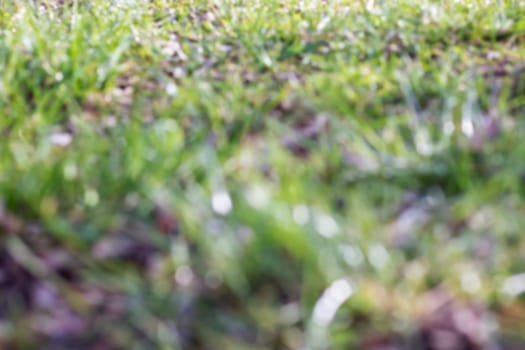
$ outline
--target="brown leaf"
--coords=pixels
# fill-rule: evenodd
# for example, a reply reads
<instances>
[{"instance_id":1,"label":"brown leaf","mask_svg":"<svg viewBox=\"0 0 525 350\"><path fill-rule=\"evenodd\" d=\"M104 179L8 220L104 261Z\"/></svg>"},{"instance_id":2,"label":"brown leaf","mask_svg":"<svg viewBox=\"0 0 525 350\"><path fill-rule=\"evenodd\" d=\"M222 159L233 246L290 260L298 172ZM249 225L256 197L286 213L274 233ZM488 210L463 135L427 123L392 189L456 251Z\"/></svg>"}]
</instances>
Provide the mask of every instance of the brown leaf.
<instances>
[{"instance_id":1,"label":"brown leaf","mask_svg":"<svg viewBox=\"0 0 525 350\"><path fill-rule=\"evenodd\" d=\"M293 130L282 138L282 145L299 157L307 157L309 153L309 150L305 144L308 141L317 141L322 132L326 132L329 127L328 118L324 115L318 115L318 116L301 119L293 126Z\"/></svg>"},{"instance_id":2,"label":"brown leaf","mask_svg":"<svg viewBox=\"0 0 525 350\"><path fill-rule=\"evenodd\" d=\"M165 234L169 234L176 235L179 230L179 224L177 219L175 215L168 209L161 206L156 206L153 213L156 227L159 231Z\"/></svg>"}]
</instances>

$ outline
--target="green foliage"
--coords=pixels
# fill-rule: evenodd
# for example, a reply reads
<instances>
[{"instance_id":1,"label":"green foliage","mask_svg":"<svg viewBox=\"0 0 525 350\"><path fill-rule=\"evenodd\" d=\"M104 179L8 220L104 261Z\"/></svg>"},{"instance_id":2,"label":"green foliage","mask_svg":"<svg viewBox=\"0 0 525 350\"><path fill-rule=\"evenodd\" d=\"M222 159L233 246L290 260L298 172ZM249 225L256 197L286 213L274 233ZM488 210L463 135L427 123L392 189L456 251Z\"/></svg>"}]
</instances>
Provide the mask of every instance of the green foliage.
<instances>
[{"instance_id":1,"label":"green foliage","mask_svg":"<svg viewBox=\"0 0 525 350\"><path fill-rule=\"evenodd\" d=\"M523 251L525 146L520 142L525 126L525 6L518 0L488 1L383 1L127 0L1 0L0 5L0 231L0 347L42 348L267 349L377 349L383 344L406 348L430 348L436 322L450 323L459 345L450 349L480 348L492 342L524 344L525 286ZM456 318L469 315L470 331L462 330ZM446 317L435 311L435 304L451 312Z\"/></svg>"}]
</instances>

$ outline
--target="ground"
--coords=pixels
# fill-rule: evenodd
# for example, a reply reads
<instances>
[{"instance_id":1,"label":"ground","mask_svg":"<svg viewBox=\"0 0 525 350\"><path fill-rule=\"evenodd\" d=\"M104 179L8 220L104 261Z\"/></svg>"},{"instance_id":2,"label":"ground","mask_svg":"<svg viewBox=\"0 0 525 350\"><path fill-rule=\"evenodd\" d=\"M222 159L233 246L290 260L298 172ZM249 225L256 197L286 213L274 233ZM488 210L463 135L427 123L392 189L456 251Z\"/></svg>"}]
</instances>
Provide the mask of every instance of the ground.
<instances>
[{"instance_id":1,"label":"ground","mask_svg":"<svg viewBox=\"0 0 525 350\"><path fill-rule=\"evenodd\" d=\"M0 9L0 346L7 349L411 349L523 349L525 345L525 142L525 3L520 0L393 0L389 1L325 0L148 0L1 0Z\"/></svg>"}]
</instances>

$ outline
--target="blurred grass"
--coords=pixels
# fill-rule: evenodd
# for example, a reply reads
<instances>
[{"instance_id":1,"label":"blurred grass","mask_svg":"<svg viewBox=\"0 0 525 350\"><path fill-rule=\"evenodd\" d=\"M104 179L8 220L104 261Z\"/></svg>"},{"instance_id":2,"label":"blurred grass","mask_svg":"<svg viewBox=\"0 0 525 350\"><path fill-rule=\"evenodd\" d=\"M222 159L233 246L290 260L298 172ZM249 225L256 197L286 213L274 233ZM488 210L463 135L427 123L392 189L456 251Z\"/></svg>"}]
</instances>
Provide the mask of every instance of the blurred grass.
<instances>
[{"instance_id":1,"label":"blurred grass","mask_svg":"<svg viewBox=\"0 0 525 350\"><path fill-rule=\"evenodd\" d=\"M58 1L3 0L0 4L0 274L0 343L3 348L84 349L301 349L494 349L519 349L524 346L525 310L524 170L525 54L525 7L522 1L426 1L405 0L365 2L345 0L313 1L164 0Z\"/></svg>"}]
</instances>

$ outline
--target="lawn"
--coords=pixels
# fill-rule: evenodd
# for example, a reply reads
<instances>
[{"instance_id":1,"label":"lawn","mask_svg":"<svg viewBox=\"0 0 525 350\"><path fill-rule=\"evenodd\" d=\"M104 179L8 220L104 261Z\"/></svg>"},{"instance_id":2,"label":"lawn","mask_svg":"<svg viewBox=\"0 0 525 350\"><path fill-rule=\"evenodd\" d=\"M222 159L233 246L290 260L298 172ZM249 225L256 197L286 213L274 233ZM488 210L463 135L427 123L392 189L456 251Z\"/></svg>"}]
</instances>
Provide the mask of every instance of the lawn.
<instances>
[{"instance_id":1,"label":"lawn","mask_svg":"<svg viewBox=\"0 0 525 350\"><path fill-rule=\"evenodd\" d=\"M525 348L525 129L525 2L521 0L206 0L0 0L0 349L210 349L516 350Z\"/></svg>"}]
</instances>

